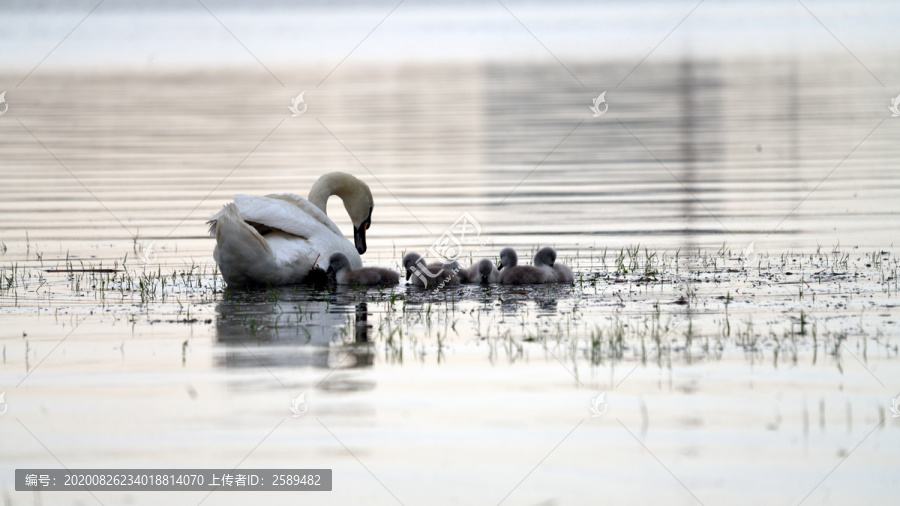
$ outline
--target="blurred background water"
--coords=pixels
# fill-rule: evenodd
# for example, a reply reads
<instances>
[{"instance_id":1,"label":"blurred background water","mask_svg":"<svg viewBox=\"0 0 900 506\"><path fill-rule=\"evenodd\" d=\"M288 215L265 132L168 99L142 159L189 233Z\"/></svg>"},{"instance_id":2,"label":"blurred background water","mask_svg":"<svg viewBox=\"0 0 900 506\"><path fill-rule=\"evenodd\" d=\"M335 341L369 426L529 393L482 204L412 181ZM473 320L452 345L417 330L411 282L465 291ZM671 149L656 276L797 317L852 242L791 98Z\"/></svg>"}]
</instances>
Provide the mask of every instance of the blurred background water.
<instances>
[{"instance_id":1,"label":"blurred background water","mask_svg":"<svg viewBox=\"0 0 900 506\"><path fill-rule=\"evenodd\" d=\"M1 120L3 240L7 246L46 239L65 251L69 240L157 240L157 249L202 256L210 250L202 222L235 193L305 192L319 174L334 170L350 171L370 182L378 201L370 241L374 257L428 244L463 212L469 212L492 238L518 246L549 242L565 250L641 243L656 248L757 244L757 250L810 249L819 245L888 246L899 232L896 127L888 112L900 68L894 56L900 34L889 28L890 3L817 4L818 17L793 2L709 2L583 3L411 2L266 3L250 6L237 2L24 2L10 4L0 43L8 49L0 79L10 109ZM291 117L288 105L302 91L308 110L300 117ZM588 106L604 91L609 113L594 118ZM332 212L345 231L349 220Z\"/></svg>"}]
</instances>

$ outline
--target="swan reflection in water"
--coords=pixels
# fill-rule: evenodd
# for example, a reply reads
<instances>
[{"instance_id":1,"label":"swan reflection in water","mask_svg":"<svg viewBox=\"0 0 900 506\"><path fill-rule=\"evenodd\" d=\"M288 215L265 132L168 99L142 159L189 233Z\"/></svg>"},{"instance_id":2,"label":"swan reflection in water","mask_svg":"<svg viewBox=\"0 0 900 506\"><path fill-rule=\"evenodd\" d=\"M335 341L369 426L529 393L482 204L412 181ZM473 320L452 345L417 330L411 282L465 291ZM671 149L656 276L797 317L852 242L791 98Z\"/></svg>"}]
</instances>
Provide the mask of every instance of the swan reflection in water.
<instances>
[{"instance_id":1,"label":"swan reflection in water","mask_svg":"<svg viewBox=\"0 0 900 506\"><path fill-rule=\"evenodd\" d=\"M374 388L373 381L361 382L356 373L373 367L376 353L372 339L371 311L366 299L371 293L362 293L356 289L339 287L333 292L320 292L304 287L287 286L255 291L226 291L225 297L217 304L216 340L223 352L216 355L216 365L225 368L315 368L323 370L324 380L319 388L334 390L354 390ZM538 315L558 313L557 300L571 296L573 287L565 285L503 287L491 286L454 287L443 291L416 289L406 291L403 304L411 314L431 311L423 309L432 305L452 305L461 300L473 300L481 303L483 310L492 311L498 308L503 314L519 315L525 305L533 305ZM385 359L391 363L403 363L403 339L393 339L394 333L389 327L384 345ZM438 340L438 364L441 360L442 342ZM340 373L355 371L355 376Z\"/></svg>"},{"instance_id":2,"label":"swan reflection in water","mask_svg":"<svg viewBox=\"0 0 900 506\"><path fill-rule=\"evenodd\" d=\"M356 302L350 293L333 293L325 294L303 287L286 286L260 291L226 291L225 296L216 306L216 343L225 349L215 356L215 365L226 368L316 368L326 370L327 376L318 388L333 390L360 390L374 388L374 382L340 374L341 371L369 368L374 365L374 349L370 340L371 326L368 322L369 310L366 302Z\"/></svg>"}]
</instances>

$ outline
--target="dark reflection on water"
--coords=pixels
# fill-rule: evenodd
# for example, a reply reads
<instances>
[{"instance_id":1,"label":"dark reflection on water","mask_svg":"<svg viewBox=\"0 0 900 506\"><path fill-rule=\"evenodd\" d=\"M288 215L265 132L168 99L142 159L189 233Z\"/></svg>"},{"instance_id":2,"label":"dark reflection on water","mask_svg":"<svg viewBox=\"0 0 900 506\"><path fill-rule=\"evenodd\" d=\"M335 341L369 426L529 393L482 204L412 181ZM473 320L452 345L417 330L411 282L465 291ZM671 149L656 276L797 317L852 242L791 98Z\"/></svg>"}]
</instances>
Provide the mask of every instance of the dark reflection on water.
<instances>
[{"instance_id":1,"label":"dark reflection on water","mask_svg":"<svg viewBox=\"0 0 900 506\"><path fill-rule=\"evenodd\" d=\"M490 309L496 303L502 312L517 312L526 304L535 304L543 312L555 313L557 309L557 300L573 297L575 293L572 286L555 285L513 286L489 285L465 285L438 290L427 290L408 286L404 294L406 307L415 310L421 309L429 304L435 305L435 309L448 310L453 310L456 303L463 301L474 301L480 303L483 309Z\"/></svg>"},{"instance_id":2,"label":"dark reflection on water","mask_svg":"<svg viewBox=\"0 0 900 506\"><path fill-rule=\"evenodd\" d=\"M319 292L305 287L294 286L252 291L226 290L225 295L216 307L215 341L223 352L216 355L215 365L224 368L299 368L308 367L333 370L362 369L373 367L375 360L375 341L385 344L384 352L390 362L403 363L404 333L419 325L430 336L430 328L446 337L450 321L458 316L463 305L471 310L473 301L482 313L496 313L506 319L512 317L523 321L532 316L543 317L559 315L558 301L572 298L576 290L571 286L491 286L469 285L440 290L428 290L411 287L397 287L392 293L376 289L362 290L338 288L334 291ZM332 383L321 388L367 389L373 385L333 386L342 380L330 371L326 376ZM437 349L439 363L443 349Z\"/></svg>"},{"instance_id":3,"label":"dark reflection on water","mask_svg":"<svg viewBox=\"0 0 900 506\"><path fill-rule=\"evenodd\" d=\"M354 328L355 330L355 343L365 343L369 342L369 337L371 333L371 326L368 322L368 302L359 302L356 307L356 316Z\"/></svg>"},{"instance_id":4,"label":"dark reflection on water","mask_svg":"<svg viewBox=\"0 0 900 506\"><path fill-rule=\"evenodd\" d=\"M222 301L217 305L216 342L224 347L224 353L217 356L216 366L229 368L252 367L278 367L357 368L370 367L374 360L370 339L372 327L368 322L369 310L367 303L353 301L355 293L343 292L325 294L303 287L290 286L250 292L228 290Z\"/></svg>"}]
</instances>

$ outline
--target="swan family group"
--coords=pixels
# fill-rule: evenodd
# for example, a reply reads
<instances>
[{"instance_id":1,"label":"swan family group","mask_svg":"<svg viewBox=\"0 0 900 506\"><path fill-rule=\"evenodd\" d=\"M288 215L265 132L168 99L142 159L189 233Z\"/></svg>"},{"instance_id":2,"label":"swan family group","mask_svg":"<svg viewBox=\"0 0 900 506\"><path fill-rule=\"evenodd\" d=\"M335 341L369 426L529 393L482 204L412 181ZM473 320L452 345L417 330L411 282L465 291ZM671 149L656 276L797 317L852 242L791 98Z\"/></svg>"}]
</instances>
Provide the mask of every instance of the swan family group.
<instances>
[{"instance_id":1,"label":"swan family group","mask_svg":"<svg viewBox=\"0 0 900 506\"><path fill-rule=\"evenodd\" d=\"M500 251L500 267L498 268L491 259L485 258L467 268L461 268L455 259L442 263L436 262L426 264L420 255L414 252L407 253L403 258L402 263L408 281L414 286L431 288L470 283L490 284L495 283L517 285L555 283L574 283L574 277L570 268L556 262L556 251L550 247L541 248L534 256L533 265L518 265L518 257L514 249L507 247Z\"/></svg>"},{"instance_id":2,"label":"swan family group","mask_svg":"<svg viewBox=\"0 0 900 506\"><path fill-rule=\"evenodd\" d=\"M330 280L339 284L362 285L394 285L399 283L399 274L393 270L377 267L363 267L360 255L366 252L366 232L370 226L374 203L369 186L352 175L336 172L321 176L310 190L308 199L287 193L257 197L238 195L208 222L210 235L216 239L214 258L226 282L230 285L281 285L307 282L318 273L324 272ZM416 252L407 253L402 260L405 277L412 286L435 288L470 283L495 283L516 285L575 282L571 269L557 262L555 249L545 246L534 255L533 265L518 265L518 256L513 248L504 248L500 253L499 269L491 259L485 258L464 269L455 260L428 263ZM327 199L332 196L340 197L353 224L354 243L347 240L326 213Z\"/></svg>"}]
</instances>

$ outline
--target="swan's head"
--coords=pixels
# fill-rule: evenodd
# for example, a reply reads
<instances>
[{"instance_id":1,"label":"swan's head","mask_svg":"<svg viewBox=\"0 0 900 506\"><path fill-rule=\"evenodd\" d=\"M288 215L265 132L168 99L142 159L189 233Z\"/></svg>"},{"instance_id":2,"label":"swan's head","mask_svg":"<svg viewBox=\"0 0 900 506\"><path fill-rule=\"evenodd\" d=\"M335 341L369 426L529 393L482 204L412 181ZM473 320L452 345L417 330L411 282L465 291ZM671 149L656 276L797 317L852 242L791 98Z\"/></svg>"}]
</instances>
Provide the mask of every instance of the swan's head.
<instances>
[{"instance_id":1,"label":"swan's head","mask_svg":"<svg viewBox=\"0 0 900 506\"><path fill-rule=\"evenodd\" d=\"M328 198L332 195L336 195L341 199L354 227L354 244L358 252L362 255L366 250L366 232L371 224L371 219L374 202L371 192L367 184L361 180L349 174L338 172L326 174L319 178L310 190L309 201L327 213L326 208Z\"/></svg>"},{"instance_id":2,"label":"swan's head","mask_svg":"<svg viewBox=\"0 0 900 506\"><path fill-rule=\"evenodd\" d=\"M350 269L350 264L349 259L342 253L338 252L333 254L329 257L329 263L327 271L328 278L334 279L339 272L345 269Z\"/></svg>"},{"instance_id":3,"label":"swan's head","mask_svg":"<svg viewBox=\"0 0 900 506\"><path fill-rule=\"evenodd\" d=\"M402 263L405 273L405 278L408 282L412 274L412 269L414 265L419 263L422 259L421 255L415 252L409 252L402 258Z\"/></svg>"},{"instance_id":4,"label":"swan's head","mask_svg":"<svg viewBox=\"0 0 900 506\"><path fill-rule=\"evenodd\" d=\"M534 265L540 267L544 266L551 267L554 265L557 255L555 250L551 247L544 247L539 249L535 255L533 261Z\"/></svg>"},{"instance_id":5,"label":"swan's head","mask_svg":"<svg viewBox=\"0 0 900 506\"><path fill-rule=\"evenodd\" d=\"M354 243L357 250L360 254L364 254L367 248L366 241L366 232L371 224L372 213L374 204L373 198L370 190L367 184L353 176L345 174L346 178L342 182L346 189L342 192L337 194L342 198L344 206L350 217L354 228Z\"/></svg>"},{"instance_id":6,"label":"swan's head","mask_svg":"<svg viewBox=\"0 0 900 506\"><path fill-rule=\"evenodd\" d=\"M517 255L514 249L510 247L508 247L501 250L500 255L500 264L499 269L501 270L505 267L512 267L517 265Z\"/></svg>"},{"instance_id":7,"label":"swan's head","mask_svg":"<svg viewBox=\"0 0 900 506\"><path fill-rule=\"evenodd\" d=\"M364 217L358 218L359 216L363 216L362 212L354 217L354 213L348 209L349 212L354 223L354 243L357 250L360 254L364 254L367 250L366 239L366 232L371 224L372 205L364 212Z\"/></svg>"},{"instance_id":8,"label":"swan's head","mask_svg":"<svg viewBox=\"0 0 900 506\"><path fill-rule=\"evenodd\" d=\"M486 257L478 262L477 267L477 271L480 278L480 282L483 284L487 284L489 281L495 267L491 260Z\"/></svg>"}]
</instances>

